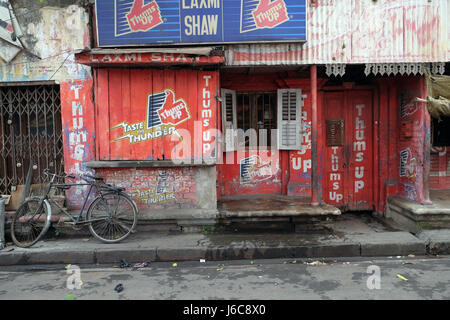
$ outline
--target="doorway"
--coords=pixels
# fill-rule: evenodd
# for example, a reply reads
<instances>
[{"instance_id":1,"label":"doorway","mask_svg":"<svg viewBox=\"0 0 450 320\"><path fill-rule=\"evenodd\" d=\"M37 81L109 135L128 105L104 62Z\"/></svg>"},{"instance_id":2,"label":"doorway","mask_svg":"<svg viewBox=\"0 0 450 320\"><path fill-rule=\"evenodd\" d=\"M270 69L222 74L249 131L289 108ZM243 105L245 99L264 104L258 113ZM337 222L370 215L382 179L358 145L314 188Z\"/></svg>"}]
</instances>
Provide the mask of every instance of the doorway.
<instances>
[{"instance_id":1,"label":"doorway","mask_svg":"<svg viewBox=\"0 0 450 320\"><path fill-rule=\"evenodd\" d=\"M374 180L373 171L373 94L371 90L353 90L349 91L326 92L324 99L324 117L325 121L324 130L325 143L324 158L324 191L323 198L326 203L337 206L343 211L372 210L374 205L373 196L373 184Z\"/></svg>"},{"instance_id":2,"label":"doorway","mask_svg":"<svg viewBox=\"0 0 450 320\"><path fill-rule=\"evenodd\" d=\"M44 182L46 178L43 174L43 169L48 168L53 172L60 173L64 171L63 156L63 141L61 119L61 109L59 85L48 84L50 85L13 85L0 87L0 194L10 194L19 185L24 185L31 165L33 169L33 183L39 184Z\"/></svg>"}]
</instances>

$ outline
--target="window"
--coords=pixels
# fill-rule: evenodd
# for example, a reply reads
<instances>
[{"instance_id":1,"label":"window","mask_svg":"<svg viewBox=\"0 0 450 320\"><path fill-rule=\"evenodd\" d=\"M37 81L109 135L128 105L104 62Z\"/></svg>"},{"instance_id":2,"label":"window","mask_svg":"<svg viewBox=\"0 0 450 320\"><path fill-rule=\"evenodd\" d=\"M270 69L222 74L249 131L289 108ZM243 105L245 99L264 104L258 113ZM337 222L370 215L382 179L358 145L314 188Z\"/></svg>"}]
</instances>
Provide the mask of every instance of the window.
<instances>
[{"instance_id":1,"label":"window","mask_svg":"<svg viewBox=\"0 0 450 320\"><path fill-rule=\"evenodd\" d=\"M232 151L238 148L250 148L255 145L259 148L263 148L278 147L278 149L292 150L299 150L301 139L301 109L303 105L303 100L300 89L280 89L276 92L237 92L233 90L222 89L222 115L225 140L225 152ZM278 133L277 137L272 135ZM276 140L278 145L274 146Z\"/></svg>"},{"instance_id":2,"label":"window","mask_svg":"<svg viewBox=\"0 0 450 320\"><path fill-rule=\"evenodd\" d=\"M237 104L236 108L237 118L237 129L240 129L247 133L249 129L253 129L256 136L255 139L258 147L271 147L271 130L277 128L276 99L276 92L263 92L261 93L237 93ZM250 147L250 136L246 135L243 142L239 145L241 146Z\"/></svg>"},{"instance_id":3,"label":"window","mask_svg":"<svg viewBox=\"0 0 450 320\"><path fill-rule=\"evenodd\" d=\"M432 122L431 126L432 134L432 145L435 146L450 146L450 117L441 117L441 121L440 122L436 119L432 118L431 120Z\"/></svg>"}]
</instances>

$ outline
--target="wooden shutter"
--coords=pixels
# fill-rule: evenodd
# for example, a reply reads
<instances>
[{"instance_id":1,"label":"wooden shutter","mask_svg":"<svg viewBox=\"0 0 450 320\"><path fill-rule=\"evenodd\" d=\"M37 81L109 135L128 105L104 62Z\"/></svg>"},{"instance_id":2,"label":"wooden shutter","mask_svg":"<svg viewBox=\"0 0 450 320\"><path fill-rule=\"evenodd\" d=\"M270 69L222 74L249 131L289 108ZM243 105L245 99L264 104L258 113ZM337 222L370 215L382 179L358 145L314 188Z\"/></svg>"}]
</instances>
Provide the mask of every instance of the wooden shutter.
<instances>
[{"instance_id":1,"label":"wooden shutter","mask_svg":"<svg viewBox=\"0 0 450 320\"><path fill-rule=\"evenodd\" d=\"M225 145L223 150L226 152L234 151L236 149L235 145L236 143L235 139L235 135L237 127L236 104L236 91L225 89L221 89L222 101L222 125Z\"/></svg>"},{"instance_id":2,"label":"wooden shutter","mask_svg":"<svg viewBox=\"0 0 450 320\"><path fill-rule=\"evenodd\" d=\"M283 150L301 150L301 111L303 104L303 99L301 89L278 89L278 149Z\"/></svg>"}]
</instances>

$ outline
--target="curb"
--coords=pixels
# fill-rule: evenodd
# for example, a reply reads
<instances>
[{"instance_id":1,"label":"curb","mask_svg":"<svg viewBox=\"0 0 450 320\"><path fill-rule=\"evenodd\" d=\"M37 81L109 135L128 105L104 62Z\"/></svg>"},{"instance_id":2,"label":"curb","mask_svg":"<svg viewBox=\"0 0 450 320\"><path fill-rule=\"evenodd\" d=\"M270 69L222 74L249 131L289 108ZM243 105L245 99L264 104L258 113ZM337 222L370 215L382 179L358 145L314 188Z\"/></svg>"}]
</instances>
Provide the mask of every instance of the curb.
<instances>
[{"instance_id":1,"label":"curb","mask_svg":"<svg viewBox=\"0 0 450 320\"><path fill-rule=\"evenodd\" d=\"M427 249L427 252L434 255L446 255L450 254L450 230L446 229L439 229L437 230L423 230L417 233L416 236L423 241L424 241Z\"/></svg>"},{"instance_id":2,"label":"curb","mask_svg":"<svg viewBox=\"0 0 450 320\"><path fill-rule=\"evenodd\" d=\"M408 243L353 243L307 246L254 247L247 247L243 246L229 247L221 246L217 247L165 248L150 248L130 250L118 249L110 249L89 251L85 250L65 251L44 251L32 252L28 251L18 252L0 252L0 266L44 264L104 264L119 263L123 259L131 263L143 262L192 261L203 259L213 261L251 259L309 258L317 258L373 256L392 256L413 254L420 255L426 254L425 242L418 241Z\"/></svg>"}]
</instances>

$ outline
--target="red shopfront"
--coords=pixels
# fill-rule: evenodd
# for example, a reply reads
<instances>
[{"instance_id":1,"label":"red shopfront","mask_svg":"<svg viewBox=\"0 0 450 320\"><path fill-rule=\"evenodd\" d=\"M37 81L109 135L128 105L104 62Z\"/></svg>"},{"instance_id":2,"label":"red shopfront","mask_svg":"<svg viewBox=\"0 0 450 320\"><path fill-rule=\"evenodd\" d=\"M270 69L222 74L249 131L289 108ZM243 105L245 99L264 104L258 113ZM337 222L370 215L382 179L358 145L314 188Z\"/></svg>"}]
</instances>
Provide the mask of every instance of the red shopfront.
<instances>
[{"instance_id":1,"label":"red shopfront","mask_svg":"<svg viewBox=\"0 0 450 320\"><path fill-rule=\"evenodd\" d=\"M223 199L243 198L247 195L276 194L303 200L308 203L314 203L313 192L317 194L318 202L335 206L344 211L373 211L384 212L387 196L399 194L414 201L425 203L429 201L427 191L429 169L427 136L429 132L429 119L423 106L415 98L425 96L424 80L420 77L381 77L370 80L336 83L328 78L317 79L317 100L314 108L312 100L314 79L308 72L277 71L277 67L272 67L273 72L267 72L267 66L263 72L251 74L228 69L221 69L222 104L224 108L222 113L225 135L225 147L222 164L217 165L219 191L218 195ZM250 128L255 129L258 148L248 147L248 136L233 144L234 148L227 147L226 128L245 131ZM277 146L266 142L260 143L259 130L261 125L266 129L277 129L279 133ZM406 149L410 152L407 164L401 161ZM314 173L317 177L318 183L314 190ZM316 120L313 121L313 108L316 109ZM317 153L312 152L315 140ZM317 166L315 174L313 168L314 162ZM315 129L317 138L312 138Z\"/></svg>"},{"instance_id":2,"label":"red shopfront","mask_svg":"<svg viewBox=\"0 0 450 320\"><path fill-rule=\"evenodd\" d=\"M312 190L313 161L317 161L320 190L316 191L321 194L324 202L347 210L372 210L375 206L373 194L373 159L374 155L373 136L373 112L374 88L366 87L347 90L343 87L330 89L326 87L327 79L318 79L317 106L317 160L312 155L312 118L311 79L293 72L275 72L249 76L237 73L222 72L221 83L223 90L224 107L229 109L223 114L223 122L230 128L245 131L251 128L255 129L259 148L248 147L248 136L245 146L238 142L234 144L234 150L225 149L223 164L218 165L218 180L220 195L225 197L246 194L277 194L297 197L311 203ZM278 129L279 137L271 142L260 143L259 132L261 123L264 129ZM274 149L273 142L278 142Z\"/></svg>"},{"instance_id":3,"label":"red shopfront","mask_svg":"<svg viewBox=\"0 0 450 320\"><path fill-rule=\"evenodd\" d=\"M370 84L347 83L332 86L325 78L315 79L308 69L302 73L272 67L248 74L243 68L230 69L221 67L223 57L192 57L174 54L148 53L148 54L113 56L78 54L77 61L94 66L94 123L85 123L95 134L95 141L85 148L93 155L86 164L109 182L123 186L135 199L144 215L170 218L166 210L188 211L190 216L213 220L217 217L217 203L228 198L275 195L298 199L311 205L316 195L318 202L335 206L343 210L376 210L383 213L387 196L401 193L415 201L426 202L427 196L423 182L427 176L428 167L414 167L415 177L401 175L401 152L409 148L416 159L425 163L426 147L423 143L426 131L424 111L416 107L413 120L409 114L400 112L405 108L402 101L425 95L421 78L375 79Z\"/></svg>"},{"instance_id":4,"label":"red shopfront","mask_svg":"<svg viewBox=\"0 0 450 320\"><path fill-rule=\"evenodd\" d=\"M94 136L93 143L86 146L85 151L95 155L82 165L91 169L109 183L124 187L136 202L140 210L140 219L181 220L198 219L205 225L214 222L217 207L215 163L219 145L217 144L219 81L218 65L223 62L223 58L188 55L176 53L153 53L107 54L77 54L77 61L92 66L94 75L93 88L93 116L89 119L94 123L84 123L90 128L88 132ZM72 202L76 205L77 199L72 197Z\"/></svg>"}]
</instances>

